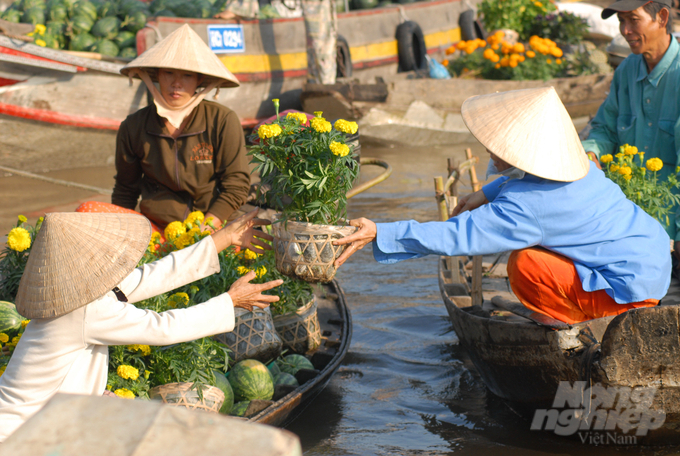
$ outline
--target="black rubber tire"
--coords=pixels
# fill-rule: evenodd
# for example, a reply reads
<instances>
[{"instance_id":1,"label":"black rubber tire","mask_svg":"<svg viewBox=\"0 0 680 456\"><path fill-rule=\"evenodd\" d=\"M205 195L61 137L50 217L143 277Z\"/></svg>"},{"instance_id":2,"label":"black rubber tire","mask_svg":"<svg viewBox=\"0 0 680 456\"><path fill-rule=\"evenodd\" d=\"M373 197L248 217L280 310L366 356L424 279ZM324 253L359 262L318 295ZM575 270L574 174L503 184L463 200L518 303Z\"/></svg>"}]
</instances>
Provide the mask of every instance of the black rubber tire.
<instances>
[{"instance_id":1,"label":"black rubber tire","mask_svg":"<svg viewBox=\"0 0 680 456\"><path fill-rule=\"evenodd\" d=\"M338 34L336 45L336 59L337 65L336 76L339 78L348 78L352 76L353 71L353 67L351 59L350 49L348 43L344 37Z\"/></svg>"},{"instance_id":2,"label":"black rubber tire","mask_svg":"<svg viewBox=\"0 0 680 456\"><path fill-rule=\"evenodd\" d=\"M465 41L473 40L477 38L477 34L475 28L475 14L472 9L468 9L460 14L459 19L459 25L461 32L461 39Z\"/></svg>"},{"instance_id":3,"label":"black rubber tire","mask_svg":"<svg viewBox=\"0 0 680 456\"><path fill-rule=\"evenodd\" d=\"M399 72L428 69L426 55L426 47L423 34L421 29L417 23L413 21L406 21L398 26L396 32L396 37L398 45Z\"/></svg>"}]
</instances>

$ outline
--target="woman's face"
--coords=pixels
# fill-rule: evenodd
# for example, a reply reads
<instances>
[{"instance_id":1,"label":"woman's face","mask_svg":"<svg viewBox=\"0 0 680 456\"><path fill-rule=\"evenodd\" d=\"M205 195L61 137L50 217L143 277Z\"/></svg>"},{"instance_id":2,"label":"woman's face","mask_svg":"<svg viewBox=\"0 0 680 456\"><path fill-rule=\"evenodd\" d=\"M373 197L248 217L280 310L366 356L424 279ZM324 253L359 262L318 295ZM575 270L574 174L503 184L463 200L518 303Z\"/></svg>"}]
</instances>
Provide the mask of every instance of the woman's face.
<instances>
[{"instance_id":1,"label":"woman's face","mask_svg":"<svg viewBox=\"0 0 680 456\"><path fill-rule=\"evenodd\" d=\"M160 68L158 71L158 80L161 94L167 103L173 107L181 107L187 104L202 81L203 77L197 73L171 69Z\"/></svg>"},{"instance_id":2,"label":"woman's face","mask_svg":"<svg viewBox=\"0 0 680 456\"><path fill-rule=\"evenodd\" d=\"M487 149L487 151L490 155L490 158L493 160L497 170L500 172L502 172L512 167L513 166L509 164L502 160Z\"/></svg>"}]
</instances>

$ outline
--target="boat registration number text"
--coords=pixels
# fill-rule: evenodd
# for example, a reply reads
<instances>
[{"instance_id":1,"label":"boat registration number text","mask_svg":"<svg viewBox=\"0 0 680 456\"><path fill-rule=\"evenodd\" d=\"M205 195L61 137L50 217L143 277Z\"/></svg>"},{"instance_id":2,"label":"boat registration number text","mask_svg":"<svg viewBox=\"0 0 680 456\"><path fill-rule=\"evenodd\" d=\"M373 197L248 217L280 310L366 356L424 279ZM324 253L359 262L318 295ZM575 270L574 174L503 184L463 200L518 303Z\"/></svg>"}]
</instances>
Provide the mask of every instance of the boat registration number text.
<instances>
[{"instance_id":1,"label":"boat registration number text","mask_svg":"<svg viewBox=\"0 0 680 456\"><path fill-rule=\"evenodd\" d=\"M245 41L243 27L242 25L227 24L229 25L208 25L208 39L211 50L216 53L241 53L245 52Z\"/></svg>"}]
</instances>

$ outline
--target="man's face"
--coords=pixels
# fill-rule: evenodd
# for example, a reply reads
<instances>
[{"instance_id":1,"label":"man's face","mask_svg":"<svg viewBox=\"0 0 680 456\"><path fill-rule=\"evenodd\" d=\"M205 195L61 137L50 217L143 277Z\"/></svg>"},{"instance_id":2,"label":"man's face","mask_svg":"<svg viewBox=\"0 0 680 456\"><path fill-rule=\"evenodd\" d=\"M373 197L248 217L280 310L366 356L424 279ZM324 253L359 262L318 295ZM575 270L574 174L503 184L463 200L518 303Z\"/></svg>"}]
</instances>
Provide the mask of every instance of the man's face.
<instances>
[{"instance_id":1,"label":"man's face","mask_svg":"<svg viewBox=\"0 0 680 456\"><path fill-rule=\"evenodd\" d=\"M195 92L202 79L202 75L196 73L177 70L159 68L158 73L158 79L161 93L166 102L173 107L181 107L188 103Z\"/></svg>"},{"instance_id":2,"label":"man's face","mask_svg":"<svg viewBox=\"0 0 680 456\"><path fill-rule=\"evenodd\" d=\"M645 52L658 47L658 43L666 39L666 27L660 23L665 10L658 12L654 21L642 6L635 10L628 12L620 12L617 14L620 24L620 32L626 40L634 54L644 54Z\"/></svg>"},{"instance_id":3,"label":"man's face","mask_svg":"<svg viewBox=\"0 0 680 456\"><path fill-rule=\"evenodd\" d=\"M490 154L490 158L493 160L497 170L500 172L502 172L512 167L513 166L509 164L502 160L494 154L489 150L487 148L487 152Z\"/></svg>"}]
</instances>

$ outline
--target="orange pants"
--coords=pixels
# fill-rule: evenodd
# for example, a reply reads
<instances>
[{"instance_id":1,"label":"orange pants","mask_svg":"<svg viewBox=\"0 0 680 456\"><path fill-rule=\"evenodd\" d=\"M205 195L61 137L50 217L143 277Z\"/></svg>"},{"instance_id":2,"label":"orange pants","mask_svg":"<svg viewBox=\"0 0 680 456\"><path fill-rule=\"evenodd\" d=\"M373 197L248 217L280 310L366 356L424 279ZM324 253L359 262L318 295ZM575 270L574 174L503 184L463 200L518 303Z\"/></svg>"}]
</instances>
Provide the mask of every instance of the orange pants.
<instances>
[{"instance_id":1,"label":"orange pants","mask_svg":"<svg viewBox=\"0 0 680 456\"><path fill-rule=\"evenodd\" d=\"M125 213L143 215L138 212L109 203L93 201L89 201L81 204L75 211L78 212L101 213ZM158 232L161 236L161 242L164 242L164 231L154 223L150 221L153 232Z\"/></svg>"},{"instance_id":2,"label":"orange pants","mask_svg":"<svg viewBox=\"0 0 680 456\"><path fill-rule=\"evenodd\" d=\"M584 290L573 262L568 258L542 248L531 248L512 252L507 265L508 275L512 290L527 308L570 324L607 316L617 315L634 308L655 306L659 301L651 299L636 303L618 304L603 290L588 292Z\"/></svg>"}]
</instances>

